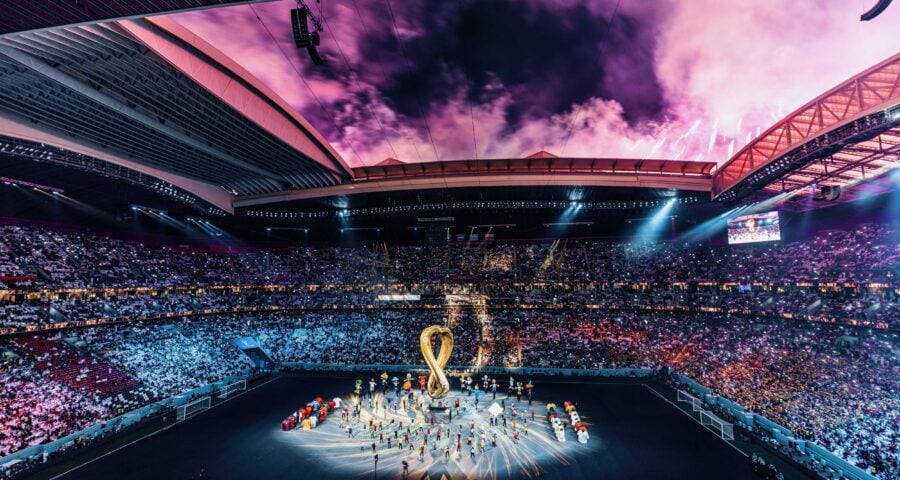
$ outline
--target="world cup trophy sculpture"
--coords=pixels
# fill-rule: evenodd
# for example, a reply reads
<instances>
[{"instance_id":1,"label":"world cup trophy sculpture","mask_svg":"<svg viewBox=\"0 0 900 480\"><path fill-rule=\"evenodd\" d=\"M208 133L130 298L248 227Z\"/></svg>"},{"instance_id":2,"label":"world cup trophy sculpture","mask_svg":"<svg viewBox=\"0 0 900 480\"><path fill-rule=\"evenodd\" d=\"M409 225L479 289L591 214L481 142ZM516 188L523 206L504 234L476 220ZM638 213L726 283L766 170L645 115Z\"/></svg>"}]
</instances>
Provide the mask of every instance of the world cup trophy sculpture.
<instances>
[{"instance_id":1,"label":"world cup trophy sculpture","mask_svg":"<svg viewBox=\"0 0 900 480\"><path fill-rule=\"evenodd\" d=\"M437 400L446 397L450 391L450 387L444 369L449 360L453 346L453 337L449 328L445 326L433 325L424 329L420 335L420 346L423 357L430 370L430 374L427 381L426 390L427 394L433 399ZM440 335L441 344L438 356L435 358L434 352L432 346L432 337L436 334Z\"/></svg>"}]
</instances>

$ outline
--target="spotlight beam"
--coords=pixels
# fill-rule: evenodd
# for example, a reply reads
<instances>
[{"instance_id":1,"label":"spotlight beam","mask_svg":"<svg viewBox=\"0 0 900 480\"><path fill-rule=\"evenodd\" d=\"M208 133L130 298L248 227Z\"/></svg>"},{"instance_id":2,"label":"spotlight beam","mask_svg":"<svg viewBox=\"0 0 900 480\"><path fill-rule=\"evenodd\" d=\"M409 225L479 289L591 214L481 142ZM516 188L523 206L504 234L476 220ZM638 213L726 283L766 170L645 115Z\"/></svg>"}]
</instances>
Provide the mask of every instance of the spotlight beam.
<instances>
[{"instance_id":1,"label":"spotlight beam","mask_svg":"<svg viewBox=\"0 0 900 480\"><path fill-rule=\"evenodd\" d=\"M671 217L670 213L674 208L679 199L673 198L661 207L638 228L635 234L636 239L650 241L657 239L662 233L665 226L665 220Z\"/></svg>"},{"instance_id":2,"label":"spotlight beam","mask_svg":"<svg viewBox=\"0 0 900 480\"><path fill-rule=\"evenodd\" d=\"M727 227L727 221L743 213L750 205L736 207L721 214L698 225L681 235L681 240L685 242L697 242L706 239L723 230Z\"/></svg>"},{"instance_id":3,"label":"spotlight beam","mask_svg":"<svg viewBox=\"0 0 900 480\"><path fill-rule=\"evenodd\" d=\"M31 187L37 190L41 190L49 192L56 192L63 193L64 189L44 185L36 183L5 177L0 176L0 180L5 184L10 185L15 185L23 187Z\"/></svg>"}]
</instances>

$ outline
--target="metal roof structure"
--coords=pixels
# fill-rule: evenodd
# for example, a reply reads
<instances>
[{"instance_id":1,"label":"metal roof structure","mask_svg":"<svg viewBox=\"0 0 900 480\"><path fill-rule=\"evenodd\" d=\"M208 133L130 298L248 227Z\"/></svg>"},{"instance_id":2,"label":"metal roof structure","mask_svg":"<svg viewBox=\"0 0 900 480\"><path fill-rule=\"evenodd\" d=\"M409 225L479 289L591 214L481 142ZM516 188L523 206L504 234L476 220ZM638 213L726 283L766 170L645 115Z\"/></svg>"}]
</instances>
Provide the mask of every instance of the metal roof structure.
<instances>
[{"instance_id":1,"label":"metal roof structure","mask_svg":"<svg viewBox=\"0 0 900 480\"><path fill-rule=\"evenodd\" d=\"M888 59L814 99L767 130L718 169L714 163L657 159L561 158L543 151L524 158L457 160L405 163L392 158L371 166L350 168L322 135L290 105L242 67L190 31L165 16L44 28L60 22L89 22L105 16L141 15L135 8L154 12L243 2L188 0L149 0L125 7L95 0L81 0L77 3L61 2L37 20L42 24L27 32L3 34L16 19L0 18L0 141L9 154L105 172L145 185L162 185L165 190L185 192L222 211L298 200L366 193L455 188L555 186L618 187L711 192L714 198L731 204L750 197L764 198L817 185L851 186L871 179L900 164L900 54ZM56 9L84 9L66 15Z\"/></svg>"},{"instance_id":2,"label":"metal roof structure","mask_svg":"<svg viewBox=\"0 0 900 480\"><path fill-rule=\"evenodd\" d=\"M716 199L732 202L751 196L762 197L799 190L811 186L852 186L876 177L891 169L900 167L900 60L900 53L846 81L809 102L774 125L738 152L713 175L713 195Z\"/></svg>"},{"instance_id":3,"label":"metal roof structure","mask_svg":"<svg viewBox=\"0 0 900 480\"><path fill-rule=\"evenodd\" d=\"M714 162L621 158L562 158L553 156L529 157L518 159L484 159L476 160L427 162L406 164L400 162L353 168L354 179L358 181L364 180L368 181L402 177L407 178L440 175L501 174L542 174L546 173L559 174L651 174L685 176L708 176L715 166Z\"/></svg>"},{"instance_id":4,"label":"metal roof structure","mask_svg":"<svg viewBox=\"0 0 900 480\"><path fill-rule=\"evenodd\" d=\"M714 163L664 160L584 158L559 158L544 151L522 159L464 160L407 164L396 160L351 170L327 141L288 104L240 66L188 30L164 16L138 20L124 20L35 31L0 37L0 136L29 142L28 149L41 144L78 153L80 166L109 163L190 193L229 214L234 208L352 193L457 187L559 185L666 188L709 192ZM57 163L62 157L57 150L51 153Z\"/></svg>"},{"instance_id":5,"label":"metal roof structure","mask_svg":"<svg viewBox=\"0 0 900 480\"><path fill-rule=\"evenodd\" d=\"M716 164L711 162L647 159L583 158L562 158L551 155L532 156L526 158L435 161L431 162L403 163L393 159L371 166L353 168L353 181L336 186L249 196L235 199L235 207L247 207L273 203L323 197L378 192L456 188L521 186L568 186L657 188L709 192L711 188L711 172Z\"/></svg>"},{"instance_id":6,"label":"metal roof structure","mask_svg":"<svg viewBox=\"0 0 900 480\"><path fill-rule=\"evenodd\" d=\"M0 39L0 135L53 145L131 168L174 184L227 211L232 211L232 197L336 185L350 178L350 170L324 138L279 97L227 57L174 22L164 18L110 22L11 35Z\"/></svg>"},{"instance_id":7,"label":"metal roof structure","mask_svg":"<svg viewBox=\"0 0 900 480\"><path fill-rule=\"evenodd\" d=\"M0 5L0 35L114 19L132 18L142 16L240 4L261 2L266 0L151 0L129 1L87 0L57 0L47 1L25 0L4 0Z\"/></svg>"}]
</instances>

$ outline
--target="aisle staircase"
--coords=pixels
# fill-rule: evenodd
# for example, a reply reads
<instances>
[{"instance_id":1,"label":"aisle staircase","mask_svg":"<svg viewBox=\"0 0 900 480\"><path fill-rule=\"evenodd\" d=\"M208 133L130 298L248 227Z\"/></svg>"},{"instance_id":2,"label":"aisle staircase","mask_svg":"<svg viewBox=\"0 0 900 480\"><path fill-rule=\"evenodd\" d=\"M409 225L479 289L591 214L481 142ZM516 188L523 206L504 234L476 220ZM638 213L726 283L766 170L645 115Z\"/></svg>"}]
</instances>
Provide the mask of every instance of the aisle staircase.
<instances>
[{"instance_id":1,"label":"aisle staircase","mask_svg":"<svg viewBox=\"0 0 900 480\"><path fill-rule=\"evenodd\" d=\"M274 370L276 363L268 353L261 347L256 339L248 337L234 339L234 343L250 360L259 370L269 372Z\"/></svg>"}]
</instances>

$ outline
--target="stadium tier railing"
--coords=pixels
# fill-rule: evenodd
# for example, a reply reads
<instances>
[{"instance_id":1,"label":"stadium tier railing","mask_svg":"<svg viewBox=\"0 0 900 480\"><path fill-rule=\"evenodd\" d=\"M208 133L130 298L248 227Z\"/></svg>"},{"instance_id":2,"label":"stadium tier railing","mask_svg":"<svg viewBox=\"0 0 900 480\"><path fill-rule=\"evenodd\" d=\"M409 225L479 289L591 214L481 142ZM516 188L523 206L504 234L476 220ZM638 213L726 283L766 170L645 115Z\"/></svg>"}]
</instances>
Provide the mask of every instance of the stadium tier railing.
<instances>
[{"instance_id":1,"label":"stadium tier railing","mask_svg":"<svg viewBox=\"0 0 900 480\"><path fill-rule=\"evenodd\" d=\"M447 307L441 304L413 305L379 305L353 305L251 306L217 309L191 310L129 317L111 317L53 323L41 323L21 326L0 327L0 336L56 331L60 330L144 321L157 321L187 317L245 313L271 313L283 311L362 311L385 310L441 310ZM640 312L650 312L654 311L703 314L726 313L730 315L753 317L777 318L833 324L882 329L896 329L887 323L858 319L842 321L834 317L806 315L802 316L783 311L780 315L764 315L749 310L712 307L700 307L645 305L620 306L616 305L566 305L540 304L539 307L550 311L580 309L580 310L617 312L621 311ZM517 309L530 310L537 307L531 305L519 304L506 305L498 304L493 307L497 310L510 310Z\"/></svg>"}]
</instances>

